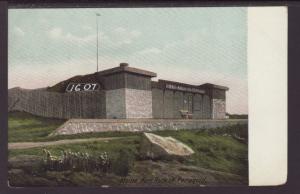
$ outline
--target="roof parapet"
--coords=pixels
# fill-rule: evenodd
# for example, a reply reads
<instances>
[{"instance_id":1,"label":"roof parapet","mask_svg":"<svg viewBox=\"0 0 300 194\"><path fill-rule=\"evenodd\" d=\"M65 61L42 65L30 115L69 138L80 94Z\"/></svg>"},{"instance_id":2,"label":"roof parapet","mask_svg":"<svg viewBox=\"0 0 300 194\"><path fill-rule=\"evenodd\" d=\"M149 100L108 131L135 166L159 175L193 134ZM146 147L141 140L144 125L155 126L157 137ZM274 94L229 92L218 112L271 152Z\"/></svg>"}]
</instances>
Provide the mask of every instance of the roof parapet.
<instances>
[{"instance_id":1,"label":"roof parapet","mask_svg":"<svg viewBox=\"0 0 300 194\"><path fill-rule=\"evenodd\" d=\"M157 74L153 72L140 69L131 67L130 68L128 63L119 63L121 64L117 67L105 70L98 72L98 76L99 75L103 76L118 73L125 72L137 74L149 77L156 77L157 75Z\"/></svg>"},{"instance_id":2,"label":"roof parapet","mask_svg":"<svg viewBox=\"0 0 300 194\"><path fill-rule=\"evenodd\" d=\"M203 88L218 89L219 89L227 91L229 90L229 88L225 86L217 85L209 83L205 83L205 84L200 85L197 87Z\"/></svg>"}]
</instances>

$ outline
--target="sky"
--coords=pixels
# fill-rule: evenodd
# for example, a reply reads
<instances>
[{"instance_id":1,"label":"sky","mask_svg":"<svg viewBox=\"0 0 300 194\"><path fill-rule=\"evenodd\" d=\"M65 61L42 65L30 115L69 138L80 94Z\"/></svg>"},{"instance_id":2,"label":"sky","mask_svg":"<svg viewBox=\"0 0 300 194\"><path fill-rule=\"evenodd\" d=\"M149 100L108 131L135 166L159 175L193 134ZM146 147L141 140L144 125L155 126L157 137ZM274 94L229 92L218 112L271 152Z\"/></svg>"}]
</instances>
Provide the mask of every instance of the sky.
<instances>
[{"instance_id":1,"label":"sky","mask_svg":"<svg viewBox=\"0 0 300 194\"><path fill-rule=\"evenodd\" d=\"M248 114L247 65L247 9L240 7L234 8L139 8L63 9L9 9L8 48L8 88L19 87L31 89L51 86L70 77L96 72L96 42L97 38L96 27L96 12L102 15L98 17L99 33L99 70L115 67L122 62L129 63L129 66L156 72L158 76L152 80L163 79L199 85L205 83L211 83L230 87L226 95L227 113Z\"/></svg>"}]
</instances>

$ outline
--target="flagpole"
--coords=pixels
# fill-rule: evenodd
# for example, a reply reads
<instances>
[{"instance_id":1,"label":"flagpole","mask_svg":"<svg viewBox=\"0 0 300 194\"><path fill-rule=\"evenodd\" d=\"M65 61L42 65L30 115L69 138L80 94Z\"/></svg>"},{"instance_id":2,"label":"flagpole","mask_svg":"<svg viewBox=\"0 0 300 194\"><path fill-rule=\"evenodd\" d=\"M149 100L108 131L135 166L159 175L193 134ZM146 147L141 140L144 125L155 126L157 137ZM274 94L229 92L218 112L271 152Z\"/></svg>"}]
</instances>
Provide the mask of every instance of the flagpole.
<instances>
[{"instance_id":1,"label":"flagpole","mask_svg":"<svg viewBox=\"0 0 300 194\"><path fill-rule=\"evenodd\" d=\"M98 35L98 16L100 16L100 14L96 13L96 18L97 32L97 73L98 71L98 51L99 53L98 48L98 38L99 40Z\"/></svg>"}]
</instances>

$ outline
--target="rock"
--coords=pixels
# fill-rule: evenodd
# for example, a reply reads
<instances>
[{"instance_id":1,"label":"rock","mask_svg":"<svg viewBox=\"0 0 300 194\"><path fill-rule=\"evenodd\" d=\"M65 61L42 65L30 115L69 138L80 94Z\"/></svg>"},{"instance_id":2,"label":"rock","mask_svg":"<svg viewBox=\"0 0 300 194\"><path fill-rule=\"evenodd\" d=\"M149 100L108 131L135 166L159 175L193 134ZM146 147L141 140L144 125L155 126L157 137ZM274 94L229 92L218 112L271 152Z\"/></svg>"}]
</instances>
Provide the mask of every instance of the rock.
<instances>
[{"instance_id":1,"label":"rock","mask_svg":"<svg viewBox=\"0 0 300 194\"><path fill-rule=\"evenodd\" d=\"M164 158L165 159L169 159L174 157L178 157L180 158L189 156L193 154L194 152L191 148L179 141L171 137L163 137L150 133L143 133L143 138L141 142L140 151L140 153L143 158L160 159Z\"/></svg>"},{"instance_id":2,"label":"rock","mask_svg":"<svg viewBox=\"0 0 300 194\"><path fill-rule=\"evenodd\" d=\"M242 143L247 143L247 139L245 138L239 137L238 135L234 134L232 137Z\"/></svg>"}]
</instances>

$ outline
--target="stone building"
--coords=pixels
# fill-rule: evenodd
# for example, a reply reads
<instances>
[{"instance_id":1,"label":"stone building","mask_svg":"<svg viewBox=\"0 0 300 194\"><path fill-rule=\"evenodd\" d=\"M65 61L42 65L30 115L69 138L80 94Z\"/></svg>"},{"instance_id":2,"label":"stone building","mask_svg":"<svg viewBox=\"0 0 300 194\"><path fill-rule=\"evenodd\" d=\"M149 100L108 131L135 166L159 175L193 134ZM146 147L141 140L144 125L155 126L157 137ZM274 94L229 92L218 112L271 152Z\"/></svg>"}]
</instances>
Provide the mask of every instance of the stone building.
<instances>
[{"instance_id":1,"label":"stone building","mask_svg":"<svg viewBox=\"0 0 300 194\"><path fill-rule=\"evenodd\" d=\"M152 81L151 78L156 77L156 73L135 68L129 66L125 63L121 63L119 67L114 68L98 72L98 75L102 77L102 87L105 91L106 107L106 118L182 118L182 113L188 113L192 118L199 119L221 119L225 118L226 108L226 92L229 88L208 83L201 85L193 85L171 81L164 80Z\"/></svg>"},{"instance_id":2,"label":"stone building","mask_svg":"<svg viewBox=\"0 0 300 194\"><path fill-rule=\"evenodd\" d=\"M207 83L202 85L193 85L171 81L164 80L152 81L151 79L157 76L156 73L136 68L129 67L127 63L121 63L120 66L84 76L79 80L71 79L62 82L61 89L59 92L52 91L48 88L44 88L32 90L17 88L10 89L8 93L9 107L9 111L18 110L45 117L68 118L89 118L112 119L139 118L172 119L178 119L188 115L190 117L194 119L224 119L226 111L226 95L227 87ZM89 91L68 91L70 84L78 84L83 82L93 84L97 84L97 90ZM83 78L90 78L85 81ZM92 81L89 80L92 76Z\"/></svg>"}]
</instances>

